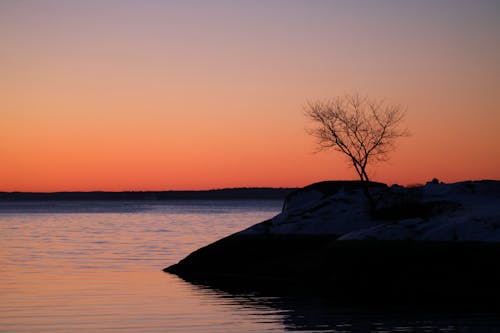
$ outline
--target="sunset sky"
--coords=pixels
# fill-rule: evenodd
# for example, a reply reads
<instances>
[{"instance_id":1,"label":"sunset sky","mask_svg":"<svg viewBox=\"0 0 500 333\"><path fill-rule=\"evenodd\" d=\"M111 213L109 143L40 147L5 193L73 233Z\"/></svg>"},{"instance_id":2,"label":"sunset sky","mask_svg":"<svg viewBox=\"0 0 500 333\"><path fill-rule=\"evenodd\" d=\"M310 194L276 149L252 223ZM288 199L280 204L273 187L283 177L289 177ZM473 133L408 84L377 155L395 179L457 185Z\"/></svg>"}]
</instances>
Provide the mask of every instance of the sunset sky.
<instances>
[{"instance_id":1,"label":"sunset sky","mask_svg":"<svg viewBox=\"0 0 500 333\"><path fill-rule=\"evenodd\" d=\"M250 186L290 187L330 179L354 179L356 175L342 156L334 152L315 153L314 139L304 131L309 124L303 113L306 102L355 92L404 106L407 110L406 124L413 136L401 139L390 160L369 170L374 180L390 183L409 184L422 183L435 177L447 182L472 179L500 179L500 1L295 1L291 0L247 1L112 1L31 1L3 0L0 7L0 191L142 190L197 189Z\"/></svg>"}]
</instances>

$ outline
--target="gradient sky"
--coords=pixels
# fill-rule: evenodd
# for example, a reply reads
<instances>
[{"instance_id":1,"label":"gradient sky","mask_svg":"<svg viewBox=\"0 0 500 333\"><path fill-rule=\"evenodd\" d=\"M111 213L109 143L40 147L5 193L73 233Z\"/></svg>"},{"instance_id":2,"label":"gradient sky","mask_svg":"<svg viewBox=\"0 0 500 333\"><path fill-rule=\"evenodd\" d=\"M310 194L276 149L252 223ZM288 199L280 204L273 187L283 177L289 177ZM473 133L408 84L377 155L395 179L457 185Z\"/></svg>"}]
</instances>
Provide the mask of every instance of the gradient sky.
<instances>
[{"instance_id":1,"label":"gradient sky","mask_svg":"<svg viewBox=\"0 0 500 333\"><path fill-rule=\"evenodd\" d=\"M302 112L305 102L355 92L405 106L408 111L406 123L413 136L401 139L389 162L380 164L369 170L374 180L403 184L422 183L435 177L447 182L471 179L500 179L500 2L496 1L200 1L40 1L2 0L0 6L0 191L131 190L201 189L248 186L302 186L325 179L355 179L355 174L342 157L333 151L315 154L314 140L304 130L309 125Z\"/></svg>"}]
</instances>

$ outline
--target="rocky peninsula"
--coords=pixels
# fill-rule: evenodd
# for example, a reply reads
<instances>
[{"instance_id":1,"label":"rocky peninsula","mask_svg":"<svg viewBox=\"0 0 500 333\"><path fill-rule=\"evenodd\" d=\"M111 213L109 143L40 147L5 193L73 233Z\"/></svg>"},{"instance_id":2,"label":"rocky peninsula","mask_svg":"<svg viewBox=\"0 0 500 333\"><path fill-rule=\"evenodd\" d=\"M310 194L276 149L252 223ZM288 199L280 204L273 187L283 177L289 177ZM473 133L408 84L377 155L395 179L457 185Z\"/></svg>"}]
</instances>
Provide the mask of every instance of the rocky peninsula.
<instances>
[{"instance_id":1,"label":"rocky peninsula","mask_svg":"<svg viewBox=\"0 0 500 333\"><path fill-rule=\"evenodd\" d=\"M409 303L462 304L500 308L500 181L483 180L444 184L435 180L422 186L406 187L376 183L369 183L369 190L376 203L375 210L370 205L358 181L332 181L316 183L290 193L285 200L281 213L272 218L229 236L194 252L178 263L164 269L189 281L206 284L220 288L240 288L246 290L271 290L275 292L317 292L341 300L359 303L402 302Z\"/></svg>"}]
</instances>

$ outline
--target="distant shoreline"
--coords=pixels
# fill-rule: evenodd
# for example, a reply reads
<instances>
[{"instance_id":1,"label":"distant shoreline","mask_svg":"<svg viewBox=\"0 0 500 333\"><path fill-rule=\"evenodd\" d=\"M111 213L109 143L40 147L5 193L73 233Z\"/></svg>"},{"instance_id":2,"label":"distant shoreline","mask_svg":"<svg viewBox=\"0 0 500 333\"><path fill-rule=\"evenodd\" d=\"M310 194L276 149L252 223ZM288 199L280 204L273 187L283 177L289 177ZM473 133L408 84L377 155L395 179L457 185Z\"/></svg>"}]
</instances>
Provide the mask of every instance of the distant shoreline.
<instances>
[{"instance_id":1,"label":"distant shoreline","mask_svg":"<svg viewBox=\"0 0 500 333\"><path fill-rule=\"evenodd\" d=\"M132 191L114 192L102 191L80 192L0 192L0 202L19 201L121 201L130 200L134 201L139 200L236 200L282 200L288 194L297 188L227 188L225 189L203 190L197 191L193 190L187 191Z\"/></svg>"}]
</instances>

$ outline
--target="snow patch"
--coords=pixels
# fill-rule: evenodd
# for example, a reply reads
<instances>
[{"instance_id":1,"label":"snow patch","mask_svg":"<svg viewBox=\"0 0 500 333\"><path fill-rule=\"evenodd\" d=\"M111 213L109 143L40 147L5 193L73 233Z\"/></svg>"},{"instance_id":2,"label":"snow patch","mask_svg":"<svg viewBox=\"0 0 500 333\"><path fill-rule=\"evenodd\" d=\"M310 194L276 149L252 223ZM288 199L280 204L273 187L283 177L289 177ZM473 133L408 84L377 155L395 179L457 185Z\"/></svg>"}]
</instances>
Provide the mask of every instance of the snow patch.
<instances>
[{"instance_id":1,"label":"snow patch","mask_svg":"<svg viewBox=\"0 0 500 333\"><path fill-rule=\"evenodd\" d=\"M240 234L276 234L285 235L289 234L334 235L340 240L366 240L370 239L389 240L461 241L477 241L500 242L500 181L469 181L451 184L433 182L417 188L405 188L400 186L380 187L371 190L378 203L379 210L385 212L381 216L371 215L368 202L361 188L351 187L347 189L341 186L337 189L326 193L311 186L293 193L285 202L282 212L270 220L244 230Z\"/></svg>"}]
</instances>

